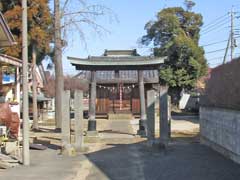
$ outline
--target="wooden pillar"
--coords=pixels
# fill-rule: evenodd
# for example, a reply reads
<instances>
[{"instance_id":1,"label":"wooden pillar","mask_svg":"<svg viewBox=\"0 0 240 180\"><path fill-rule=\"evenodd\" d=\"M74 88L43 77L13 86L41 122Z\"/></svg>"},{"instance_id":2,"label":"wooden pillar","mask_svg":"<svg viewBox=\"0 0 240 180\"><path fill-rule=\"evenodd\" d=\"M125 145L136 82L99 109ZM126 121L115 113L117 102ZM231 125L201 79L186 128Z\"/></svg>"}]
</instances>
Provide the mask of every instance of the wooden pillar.
<instances>
[{"instance_id":1,"label":"wooden pillar","mask_svg":"<svg viewBox=\"0 0 240 180\"><path fill-rule=\"evenodd\" d=\"M20 116L20 68L18 67L16 67L16 71L15 74L16 72L15 79L15 98L18 103L18 106L17 111L19 118Z\"/></svg>"},{"instance_id":2,"label":"wooden pillar","mask_svg":"<svg viewBox=\"0 0 240 180\"><path fill-rule=\"evenodd\" d=\"M76 90L74 96L74 105L75 123L75 147L77 151L79 151L83 149L84 143L84 138L83 140L84 134L84 127L83 110L83 91L81 90Z\"/></svg>"},{"instance_id":3,"label":"wooden pillar","mask_svg":"<svg viewBox=\"0 0 240 180\"><path fill-rule=\"evenodd\" d=\"M96 117L95 119L96 115L96 71L91 71L91 87L90 91L91 91L90 95L89 108L89 114L88 129L88 133L90 133L91 134L96 132Z\"/></svg>"},{"instance_id":4,"label":"wooden pillar","mask_svg":"<svg viewBox=\"0 0 240 180\"><path fill-rule=\"evenodd\" d=\"M169 140L169 114L168 97L168 87L166 86L161 86L160 89L160 141L166 145L168 145L167 144Z\"/></svg>"},{"instance_id":5,"label":"wooden pillar","mask_svg":"<svg viewBox=\"0 0 240 180\"><path fill-rule=\"evenodd\" d=\"M62 106L63 107L62 111L64 112L63 114L63 118L61 123L62 127L61 134L62 132L62 145L63 151L67 150L69 149L71 145L70 138L70 91L68 90L63 92L62 102L64 102Z\"/></svg>"},{"instance_id":6,"label":"wooden pillar","mask_svg":"<svg viewBox=\"0 0 240 180\"><path fill-rule=\"evenodd\" d=\"M155 100L156 102L155 96L155 92L154 90L151 90L147 91L147 133L148 143L151 147L154 143L155 139Z\"/></svg>"},{"instance_id":7,"label":"wooden pillar","mask_svg":"<svg viewBox=\"0 0 240 180\"><path fill-rule=\"evenodd\" d=\"M139 127L138 134L144 136L146 136L146 111L145 98L144 81L144 75L142 70L139 70L138 73L139 88L140 104L140 116Z\"/></svg>"}]
</instances>

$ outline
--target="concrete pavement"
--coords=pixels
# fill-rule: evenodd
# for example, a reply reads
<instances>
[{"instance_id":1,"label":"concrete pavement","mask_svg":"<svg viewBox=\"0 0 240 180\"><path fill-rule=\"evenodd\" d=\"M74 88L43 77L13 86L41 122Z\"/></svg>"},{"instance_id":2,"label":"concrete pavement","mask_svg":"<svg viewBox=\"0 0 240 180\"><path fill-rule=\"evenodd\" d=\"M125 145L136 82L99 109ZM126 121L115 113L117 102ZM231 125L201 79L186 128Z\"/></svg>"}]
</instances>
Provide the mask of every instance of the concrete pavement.
<instances>
[{"instance_id":1,"label":"concrete pavement","mask_svg":"<svg viewBox=\"0 0 240 180\"><path fill-rule=\"evenodd\" d=\"M59 150L55 150L57 146L53 146L54 148L43 151L31 151L32 163L30 167L19 167L7 170L0 171L0 180L89 180L103 180L107 179L116 180L201 180L237 180L240 176L240 166L205 146L200 144L197 137L193 137L196 133L197 121L191 125L189 120L180 120L173 122L175 132L187 130L185 131L189 133L183 135L175 133L168 148L164 150L156 147L150 149L146 144L145 139L141 139L132 135L133 129L124 120L121 128L114 131L104 131L100 133L100 142L87 144L90 148L87 153L79 155L75 157L64 157L58 154ZM121 125L121 121L112 124L109 128ZM47 138L47 133L42 133L41 136ZM183 126L187 126L185 130ZM122 130L125 132L117 132Z\"/></svg>"}]
</instances>

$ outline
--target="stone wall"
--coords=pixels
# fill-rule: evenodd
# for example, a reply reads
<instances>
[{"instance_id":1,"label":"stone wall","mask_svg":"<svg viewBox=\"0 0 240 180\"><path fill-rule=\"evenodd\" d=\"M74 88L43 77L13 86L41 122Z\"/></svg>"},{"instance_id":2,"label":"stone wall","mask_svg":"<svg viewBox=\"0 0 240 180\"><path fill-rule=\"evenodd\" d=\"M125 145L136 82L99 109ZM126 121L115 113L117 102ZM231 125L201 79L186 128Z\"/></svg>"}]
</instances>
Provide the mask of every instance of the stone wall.
<instances>
[{"instance_id":1,"label":"stone wall","mask_svg":"<svg viewBox=\"0 0 240 180\"><path fill-rule=\"evenodd\" d=\"M238 163L240 163L240 111L229 110L220 108L202 107L200 109L200 126L201 142L207 145L231 159Z\"/></svg>"}]
</instances>

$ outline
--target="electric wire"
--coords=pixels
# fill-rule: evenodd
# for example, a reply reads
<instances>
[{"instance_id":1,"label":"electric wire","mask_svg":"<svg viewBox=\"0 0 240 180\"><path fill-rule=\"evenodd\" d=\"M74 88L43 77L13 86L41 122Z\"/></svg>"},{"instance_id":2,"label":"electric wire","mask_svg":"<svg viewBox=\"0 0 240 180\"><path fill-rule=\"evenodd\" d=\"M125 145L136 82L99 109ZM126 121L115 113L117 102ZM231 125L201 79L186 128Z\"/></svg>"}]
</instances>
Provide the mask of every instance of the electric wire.
<instances>
[{"instance_id":1,"label":"electric wire","mask_svg":"<svg viewBox=\"0 0 240 180\"><path fill-rule=\"evenodd\" d=\"M223 18L224 18L229 16L227 12L225 15L224 13L224 15L219 17L215 19L209 23L203 26L202 28L208 28L206 27L210 26Z\"/></svg>"},{"instance_id":2,"label":"electric wire","mask_svg":"<svg viewBox=\"0 0 240 180\"><path fill-rule=\"evenodd\" d=\"M202 27L202 31L208 31L210 29L214 28L214 27L219 25L223 23L226 23L230 21L230 17L229 17L225 18L225 19L218 22L216 22L210 26L206 28L207 27L203 28Z\"/></svg>"}]
</instances>

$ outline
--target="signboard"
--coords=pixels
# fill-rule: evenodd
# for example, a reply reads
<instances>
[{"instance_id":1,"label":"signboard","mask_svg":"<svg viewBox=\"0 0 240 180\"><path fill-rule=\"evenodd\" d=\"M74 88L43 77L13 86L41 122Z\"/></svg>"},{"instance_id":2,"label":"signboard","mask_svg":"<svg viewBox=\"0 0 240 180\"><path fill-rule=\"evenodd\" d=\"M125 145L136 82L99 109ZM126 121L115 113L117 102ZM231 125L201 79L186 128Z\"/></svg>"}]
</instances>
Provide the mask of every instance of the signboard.
<instances>
[{"instance_id":1,"label":"signboard","mask_svg":"<svg viewBox=\"0 0 240 180\"><path fill-rule=\"evenodd\" d=\"M12 67L6 67L6 66L2 68L2 84L8 84L15 83L15 69Z\"/></svg>"}]
</instances>

